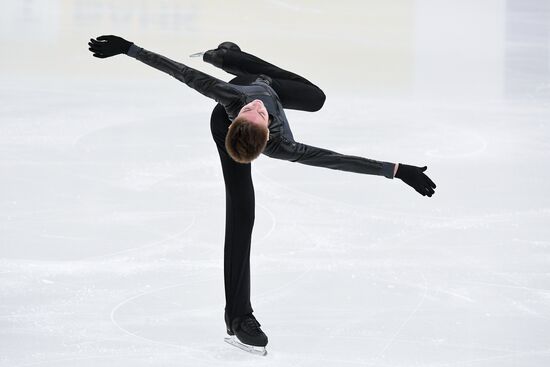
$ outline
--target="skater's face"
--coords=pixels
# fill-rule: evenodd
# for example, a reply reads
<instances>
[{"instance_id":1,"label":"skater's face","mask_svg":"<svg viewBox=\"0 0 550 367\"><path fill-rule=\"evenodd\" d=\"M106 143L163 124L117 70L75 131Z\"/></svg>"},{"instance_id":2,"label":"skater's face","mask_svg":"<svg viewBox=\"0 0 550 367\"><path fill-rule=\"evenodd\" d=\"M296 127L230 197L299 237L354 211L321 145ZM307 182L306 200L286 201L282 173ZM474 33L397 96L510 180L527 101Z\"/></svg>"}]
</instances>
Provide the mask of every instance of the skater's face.
<instances>
[{"instance_id":1,"label":"skater's face","mask_svg":"<svg viewBox=\"0 0 550 367\"><path fill-rule=\"evenodd\" d=\"M268 127L269 123L269 116L267 111L262 101L257 99L242 107L240 111L238 116L242 117L251 122L257 124L262 125Z\"/></svg>"}]
</instances>

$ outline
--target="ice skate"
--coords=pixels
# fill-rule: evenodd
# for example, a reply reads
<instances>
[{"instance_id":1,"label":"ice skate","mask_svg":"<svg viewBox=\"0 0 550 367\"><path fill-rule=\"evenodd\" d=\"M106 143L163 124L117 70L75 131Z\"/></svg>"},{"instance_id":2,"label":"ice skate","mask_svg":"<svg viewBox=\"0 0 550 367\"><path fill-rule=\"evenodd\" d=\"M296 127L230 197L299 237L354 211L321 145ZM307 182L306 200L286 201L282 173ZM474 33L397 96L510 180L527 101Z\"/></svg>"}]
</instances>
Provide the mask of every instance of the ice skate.
<instances>
[{"instance_id":1,"label":"ice skate","mask_svg":"<svg viewBox=\"0 0 550 367\"><path fill-rule=\"evenodd\" d=\"M243 343L234 335L223 338L225 339L224 340L224 341L232 345L252 354L264 356L267 355L267 351L265 347L255 346L250 345Z\"/></svg>"},{"instance_id":2,"label":"ice skate","mask_svg":"<svg viewBox=\"0 0 550 367\"><path fill-rule=\"evenodd\" d=\"M253 354L265 356L268 353L265 347L268 343L268 339L264 332L260 328L260 324L251 313L244 316L233 319L230 326L226 329L230 337L223 338L226 342L241 349Z\"/></svg>"},{"instance_id":3,"label":"ice skate","mask_svg":"<svg viewBox=\"0 0 550 367\"><path fill-rule=\"evenodd\" d=\"M224 42L223 42L218 45L217 49L216 49L212 51L216 51L222 49L230 50L235 51L241 51L240 47L236 44L232 42L228 41ZM203 57L203 56L207 51L202 51L204 52L199 52L189 55L189 57Z\"/></svg>"},{"instance_id":4,"label":"ice skate","mask_svg":"<svg viewBox=\"0 0 550 367\"><path fill-rule=\"evenodd\" d=\"M224 41L226 42L223 42L218 45L218 49L228 49L234 51L241 51L240 47L236 44L232 42L228 41Z\"/></svg>"}]
</instances>

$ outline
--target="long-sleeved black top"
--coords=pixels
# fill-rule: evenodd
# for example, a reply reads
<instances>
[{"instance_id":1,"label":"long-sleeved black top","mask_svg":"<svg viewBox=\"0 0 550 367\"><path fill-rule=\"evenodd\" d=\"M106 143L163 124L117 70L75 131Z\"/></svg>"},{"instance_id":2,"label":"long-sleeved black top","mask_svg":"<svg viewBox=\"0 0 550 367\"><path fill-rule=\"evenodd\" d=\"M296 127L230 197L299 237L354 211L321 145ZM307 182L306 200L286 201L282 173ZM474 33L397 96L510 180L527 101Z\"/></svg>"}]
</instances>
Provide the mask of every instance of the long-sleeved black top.
<instances>
[{"instance_id":1,"label":"long-sleeved black top","mask_svg":"<svg viewBox=\"0 0 550 367\"><path fill-rule=\"evenodd\" d=\"M129 50L128 55L181 81L198 92L210 98L223 105L230 120L233 121L243 106L256 99L262 100L268 112L271 119L269 126L269 139L263 153L269 157L291 161L313 166L325 167L338 170L382 176L393 179L395 167L394 163L373 160L357 156L346 155L295 141L282 105L276 92L270 85L270 78L261 76L249 85L237 85L228 83L185 65L132 44Z\"/></svg>"}]
</instances>

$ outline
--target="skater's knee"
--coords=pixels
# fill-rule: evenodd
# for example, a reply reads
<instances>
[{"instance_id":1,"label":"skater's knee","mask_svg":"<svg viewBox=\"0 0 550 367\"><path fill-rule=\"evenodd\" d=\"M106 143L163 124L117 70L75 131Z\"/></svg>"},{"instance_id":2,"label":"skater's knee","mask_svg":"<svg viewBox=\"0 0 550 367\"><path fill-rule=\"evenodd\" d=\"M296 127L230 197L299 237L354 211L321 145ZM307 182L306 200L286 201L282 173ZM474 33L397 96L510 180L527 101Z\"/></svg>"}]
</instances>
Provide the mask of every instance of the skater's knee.
<instances>
[{"instance_id":1,"label":"skater's knee","mask_svg":"<svg viewBox=\"0 0 550 367\"><path fill-rule=\"evenodd\" d=\"M324 104L326 99L326 95L324 93L321 89L317 88L317 89L314 94L313 92L313 97L311 101L310 106L309 112L314 112L318 111L322 108Z\"/></svg>"},{"instance_id":2,"label":"skater's knee","mask_svg":"<svg viewBox=\"0 0 550 367\"><path fill-rule=\"evenodd\" d=\"M307 99L302 102L303 107L299 109L309 112L316 112L320 110L324 105L327 98L321 89L317 88L307 94Z\"/></svg>"}]
</instances>

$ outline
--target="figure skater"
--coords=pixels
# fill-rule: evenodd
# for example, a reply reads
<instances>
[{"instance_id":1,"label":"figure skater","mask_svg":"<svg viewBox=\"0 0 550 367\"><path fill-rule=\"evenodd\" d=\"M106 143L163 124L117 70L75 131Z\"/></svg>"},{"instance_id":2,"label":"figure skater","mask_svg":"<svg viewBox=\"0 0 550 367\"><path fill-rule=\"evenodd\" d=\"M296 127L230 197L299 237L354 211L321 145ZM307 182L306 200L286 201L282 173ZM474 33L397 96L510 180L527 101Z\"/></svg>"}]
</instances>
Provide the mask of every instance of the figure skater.
<instances>
[{"instance_id":1,"label":"figure skater","mask_svg":"<svg viewBox=\"0 0 550 367\"><path fill-rule=\"evenodd\" d=\"M378 161L357 156L346 155L295 141L284 111L290 109L314 112L322 108L326 97L321 89L306 79L296 74L282 69L242 50L234 42L222 42L217 48L201 53L203 60L236 76L228 83L161 55L137 46L132 42L113 35L105 35L89 40L89 49L96 58L105 58L120 54L125 54L174 77L205 96L218 102L212 111L210 123L211 132L219 154L225 183L226 203L225 241L224 246L225 317L226 329L229 336L226 341L250 352L265 355L268 339L254 316L250 300L250 259L251 237L255 216L255 198L251 172L251 162L263 154L269 157L338 170L381 176L391 179L397 177L422 195L430 197L434 194L435 184L424 172L427 168L398 163Z\"/></svg>"}]
</instances>

